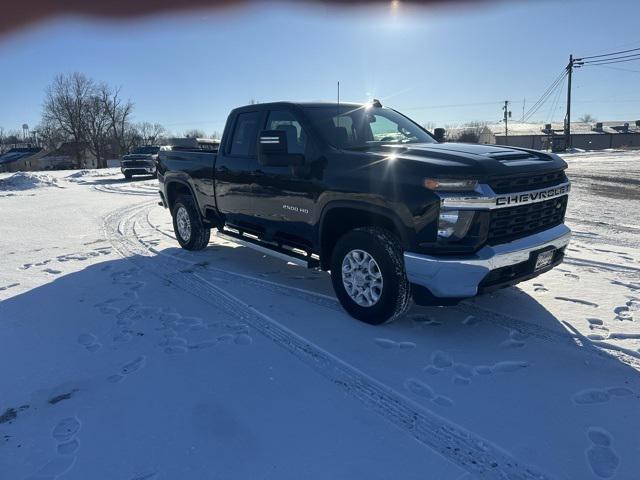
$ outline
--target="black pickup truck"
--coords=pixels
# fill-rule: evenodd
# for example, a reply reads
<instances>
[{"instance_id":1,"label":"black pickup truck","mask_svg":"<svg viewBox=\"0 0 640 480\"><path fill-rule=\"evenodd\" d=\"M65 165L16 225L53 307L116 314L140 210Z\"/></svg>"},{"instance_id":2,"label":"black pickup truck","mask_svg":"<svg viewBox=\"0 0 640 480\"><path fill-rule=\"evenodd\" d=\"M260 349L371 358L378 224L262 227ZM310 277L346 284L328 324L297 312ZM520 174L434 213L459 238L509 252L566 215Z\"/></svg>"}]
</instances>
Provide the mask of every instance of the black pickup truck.
<instances>
[{"instance_id":1,"label":"black pickup truck","mask_svg":"<svg viewBox=\"0 0 640 480\"><path fill-rule=\"evenodd\" d=\"M368 104L278 102L241 107L230 112L218 153L195 150L161 151L157 163L162 204L171 210L176 238L184 249L197 250L207 247L211 228L248 246L331 272L333 286L340 303L353 317L374 325L391 320L407 311L412 297L417 304L449 305L476 294L527 280L561 263L571 231L563 224L570 185L565 173L567 165L558 155L512 147L437 142L429 132L405 116L375 101Z\"/></svg>"}]
</instances>

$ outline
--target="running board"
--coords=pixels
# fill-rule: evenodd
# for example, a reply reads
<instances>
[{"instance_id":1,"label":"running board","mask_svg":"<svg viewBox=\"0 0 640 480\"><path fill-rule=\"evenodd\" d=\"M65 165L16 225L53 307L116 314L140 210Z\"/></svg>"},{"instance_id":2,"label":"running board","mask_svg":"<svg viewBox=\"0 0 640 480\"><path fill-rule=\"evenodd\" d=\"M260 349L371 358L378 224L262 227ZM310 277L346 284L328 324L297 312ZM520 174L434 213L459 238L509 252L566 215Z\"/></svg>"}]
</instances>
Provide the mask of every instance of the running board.
<instances>
[{"instance_id":1,"label":"running board","mask_svg":"<svg viewBox=\"0 0 640 480\"><path fill-rule=\"evenodd\" d=\"M319 260L311 255L300 253L281 247L267 243L255 238L240 233L227 230L217 230L216 235L221 238L234 242L262 253L302 266L312 269L320 266Z\"/></svg>"}]
</instances>

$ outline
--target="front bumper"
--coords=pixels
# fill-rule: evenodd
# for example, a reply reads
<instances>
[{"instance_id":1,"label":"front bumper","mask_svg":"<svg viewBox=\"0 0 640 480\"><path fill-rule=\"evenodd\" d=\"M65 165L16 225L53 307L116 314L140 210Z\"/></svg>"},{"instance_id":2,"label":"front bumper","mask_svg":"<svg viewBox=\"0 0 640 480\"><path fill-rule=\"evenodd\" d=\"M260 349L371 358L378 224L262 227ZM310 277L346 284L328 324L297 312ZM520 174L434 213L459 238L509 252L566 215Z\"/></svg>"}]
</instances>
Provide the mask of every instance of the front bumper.
<instances>
[{"instance_id":1,"label":"front bumper","mask_svg":"<svg viewBox=\"0 0 640 480\"><path fill-rule=\"evenodd\" d=\"M121 170L123 174L128 173L140 175L151 174L156 174L156 169L155 165L151 164L152 165L138 166L121 166Z\"/></svg>"},{"instance_id":2,"label":"front bumper","mask_svg":"<svg viewBox=\"0 0 640 480\"><path fill-rule=\"evenodd\" d=\"M408 279L412 283L427 288L434 297L449 298L460 298L471 297L493 285L513 284L532 277L547 270L560 263L566 246L570 241L571 230L563 224L547 230L503 244L484 247L473 255L457 256L433 256L408 252L404 254L405 267ZM559 253L550 267L537 271L533 270L534 257L538 251L554 249ZM498 279L494 282L492 277L496 277L494 273L504 271L508 281L502 282ZM494 275L489 278L491 271Z\"/></svg>"}]
</instances>

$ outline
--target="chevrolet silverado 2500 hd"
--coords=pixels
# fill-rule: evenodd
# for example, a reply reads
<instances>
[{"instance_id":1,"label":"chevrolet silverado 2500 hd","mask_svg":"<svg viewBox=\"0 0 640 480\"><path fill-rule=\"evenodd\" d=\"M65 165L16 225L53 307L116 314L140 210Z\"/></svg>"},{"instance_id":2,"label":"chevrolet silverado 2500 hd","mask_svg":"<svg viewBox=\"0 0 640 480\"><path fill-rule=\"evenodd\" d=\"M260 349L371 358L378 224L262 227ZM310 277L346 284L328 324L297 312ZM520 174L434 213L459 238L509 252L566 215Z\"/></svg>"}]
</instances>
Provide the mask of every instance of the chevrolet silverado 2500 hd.
<instances>
[{"instance_id":1,"label":"chevrolet silverado 2500 hd","mask_svg":"<svg viewBox=\"0 0 640 480\"><path fill-rule=\"evenodd\" d=\"M161 151L157 165L162 204L171 210L177 242L185 249L198 250L207 246L211 228L248 246L331 272L333 286L340 303L353 317L375 325L393 319L407 311L412 296L417 304L448 305L480 293L532 278L560 264L571 234L564 221L570 185L565 173L566 163L555 154L504 146L436 142L431 134L407 117L375 101L370 104L304 103L281 102L251 105L235 109L229 114L218 153L196 150Z\"/></svg>"},{"instance_id":2,"label":"chevrolet silverado 2500 hd","mask_svg":"<svg viewBox=\"0 0 640 480\"><path fill-rule=\"evenodd\" d=\"M130 179L134 175L156 175L156 161L160 147L158 146L148 145L135 148L131 153L123 156L121 160L121 170L126 179Z\"/></svg>"}]
</instances>

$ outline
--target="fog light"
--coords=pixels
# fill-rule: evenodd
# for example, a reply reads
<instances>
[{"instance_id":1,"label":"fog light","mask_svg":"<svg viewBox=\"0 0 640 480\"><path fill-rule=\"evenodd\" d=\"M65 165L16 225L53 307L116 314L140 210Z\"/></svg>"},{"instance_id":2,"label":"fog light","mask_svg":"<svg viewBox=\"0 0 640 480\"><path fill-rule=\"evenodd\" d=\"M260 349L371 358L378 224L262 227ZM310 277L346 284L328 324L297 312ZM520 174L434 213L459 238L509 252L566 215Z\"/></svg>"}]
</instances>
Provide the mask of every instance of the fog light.
<instances>
[{"instance_id":1,"label":"fog light","mask_svg":"<svg viewBox=\"0 0 640 480\"><path fill-rule=\"evenodd\" d=\"M465 237L469 230L474 216L474 211L466 210L441 210L439 215L438 224L438 238L449 241L454 240L459 240Z\"/></svg>"}]
</instances>

